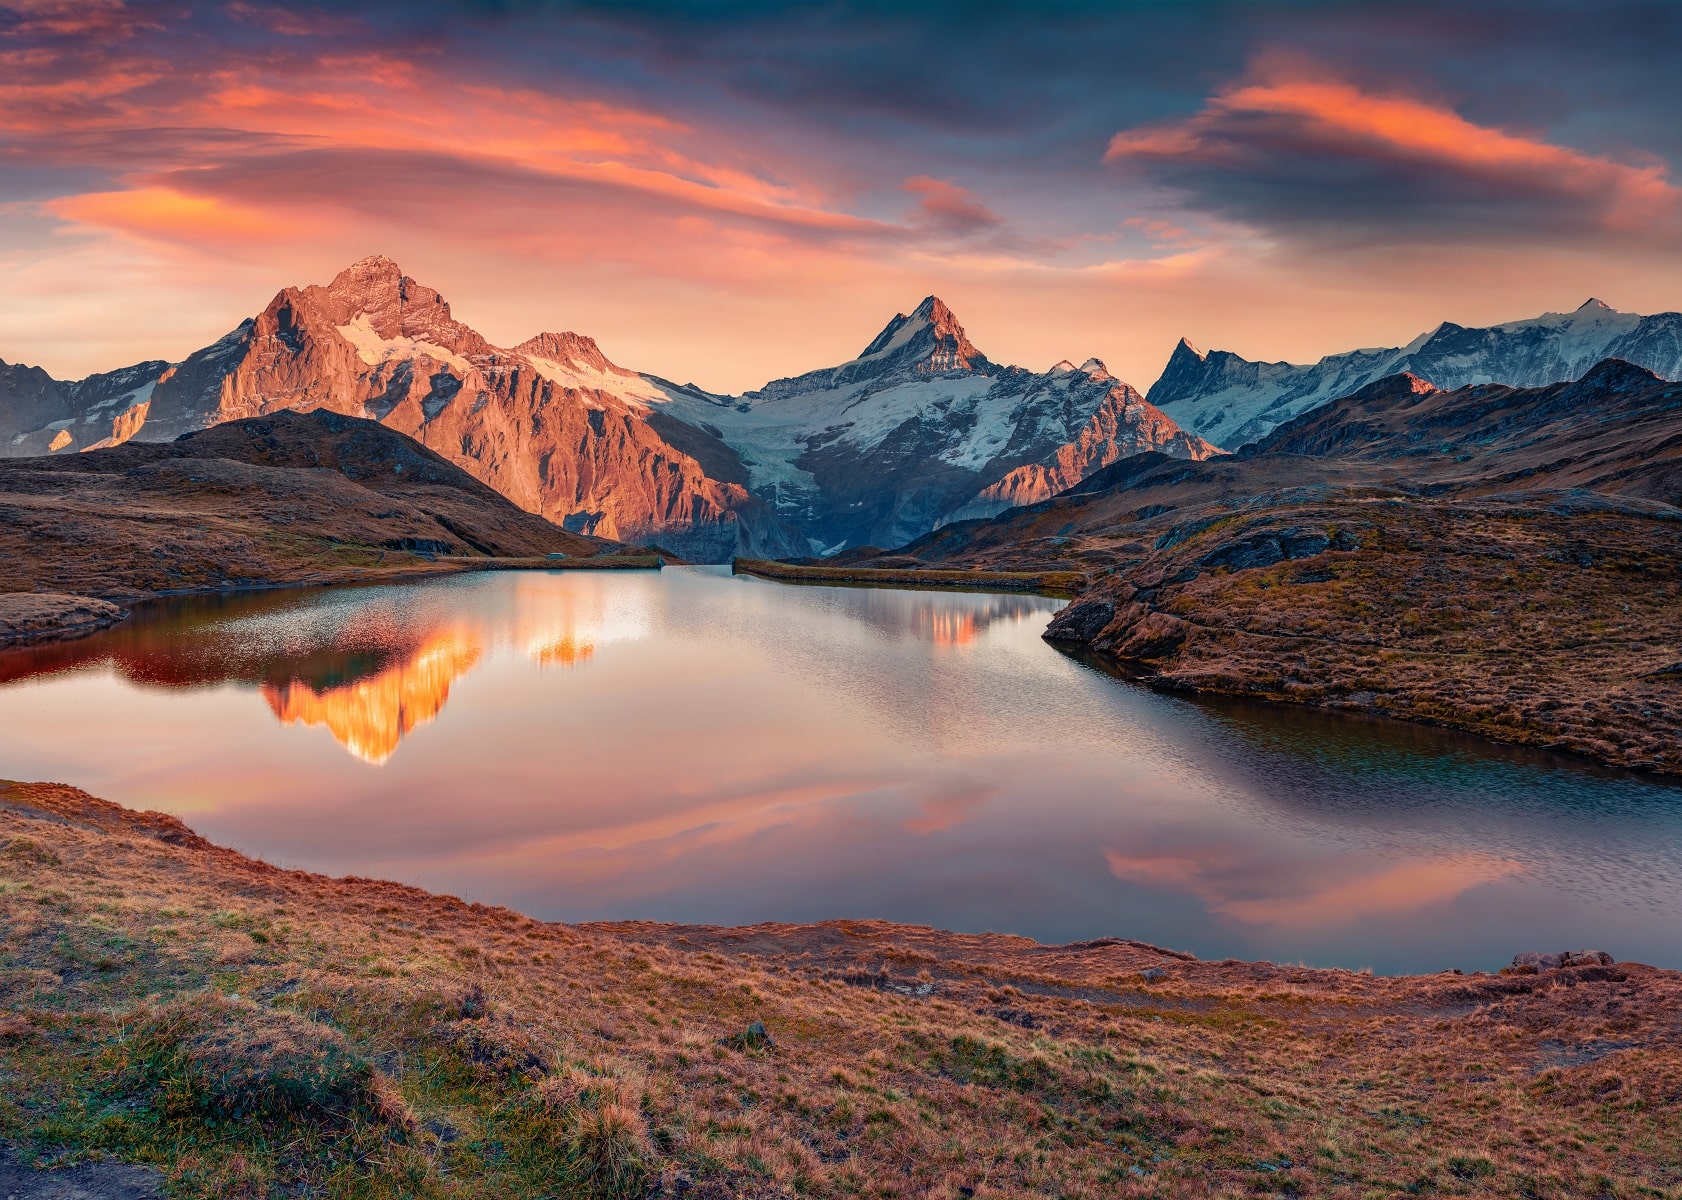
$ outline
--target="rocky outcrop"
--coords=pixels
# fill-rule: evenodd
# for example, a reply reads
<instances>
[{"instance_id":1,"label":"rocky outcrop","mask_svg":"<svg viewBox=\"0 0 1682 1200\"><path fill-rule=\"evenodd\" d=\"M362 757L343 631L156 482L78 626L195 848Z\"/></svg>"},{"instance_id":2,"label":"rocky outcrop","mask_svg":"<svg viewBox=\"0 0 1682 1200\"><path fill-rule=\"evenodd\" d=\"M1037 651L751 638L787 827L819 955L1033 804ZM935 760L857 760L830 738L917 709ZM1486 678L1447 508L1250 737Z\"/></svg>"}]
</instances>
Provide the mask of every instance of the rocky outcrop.
<instances>
[{"instance_id":1,"label":"rocky outcrop","mask_svg":"<svg viewBox=\"0 0 1682 1200\"><path fill-rule=\"evenodd\" d=\"M1577 967L1612 966L1616 960L1606 951L1583 949L1556 953L1526 952L1514 956L1509 970L1519 973L1537 973L1543 971Z\"/></svg>"}]
</instances>

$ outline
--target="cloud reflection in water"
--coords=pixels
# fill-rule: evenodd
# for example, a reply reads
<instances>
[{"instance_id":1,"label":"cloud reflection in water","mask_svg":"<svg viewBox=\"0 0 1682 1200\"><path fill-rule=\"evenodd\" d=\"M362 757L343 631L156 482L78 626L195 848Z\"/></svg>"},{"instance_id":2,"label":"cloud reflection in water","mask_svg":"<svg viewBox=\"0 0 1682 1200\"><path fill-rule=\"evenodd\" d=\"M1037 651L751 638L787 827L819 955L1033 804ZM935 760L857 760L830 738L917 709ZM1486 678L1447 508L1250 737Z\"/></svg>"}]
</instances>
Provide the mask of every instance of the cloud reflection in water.
<instances>
[{"instance_id":1,"label":"cloud reflection in water","mask_svg":"<svg viewBox=\"0 0 1682 1200\"><path fill-rule=\"evenodd\" d=\"M181 813L206 836L291 866L394 878L556 919L647 918L725 923L869 916L1062 940L1118 933L1200 953L1409 969L1496 965L1533 944L1603 943L1617 955L1682 962L1671 916L1682 901L1682 787L1444 734L1277 708L1187 702L1108 677L1049 647L1038 636L1056 602L1037 597L796 587L684 568L660 573L515 573L368 589L328 589L173 603L84 642L0 657L0 716L8 776L65 780L129 805Z\"/></svg>"}]
</instances>

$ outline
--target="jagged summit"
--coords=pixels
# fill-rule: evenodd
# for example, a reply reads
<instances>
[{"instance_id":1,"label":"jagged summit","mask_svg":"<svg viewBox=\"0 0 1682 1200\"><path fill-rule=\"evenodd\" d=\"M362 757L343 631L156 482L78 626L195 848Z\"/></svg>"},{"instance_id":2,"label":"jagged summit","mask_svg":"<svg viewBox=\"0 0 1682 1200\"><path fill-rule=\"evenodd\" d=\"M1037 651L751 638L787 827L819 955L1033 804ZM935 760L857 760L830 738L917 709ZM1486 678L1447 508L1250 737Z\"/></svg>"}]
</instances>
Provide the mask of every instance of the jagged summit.
<instances>
[{"instance_id":1,"label":"jagged summit","mask_svg":"<svg viewBox=\"0 0 1682 1200\"><path fill-rule=\"evenodd\" d=\"M939 372L974 369L988 365L988 360L969 340L958 318L939 297L930 294L910 314L898 313L854 361L860 363L887 359L895 363L924 363L928 371Z\"/></svg>"},{"instance_id":2,"label":"jagged summit","mask_svg":"<svg viewBox=\"0 0 1682 1200\"><path fill-rule=\"evenodd\" d=\"M388 343L407 341L423 342L462 355L485 353L491 348L479 334L454 319L449 305L440 293L405 274L396 262L384 255L367 255L338 273L327 286L310 285L297 294L320 309L336 327L352 339L365 354L371 352L373 338Z\"/></svg>"},{"instance_id":3,"label":"jagged summit","mask_svg":"<svg viewBox=\"0 0 1682 1200\"><path fill-rule=\"evenodd\" d=\"M1578 307L1577 312L1596 311L1616 312L1614 308L1598 298L1591 297Z\"/></svg>"},{"instance_id":4,"label":"jagged summit","mask_svg":"<svg viewBox=\"0 0 1682 1200\"><path fill-rule=\"evenodd\" d=\"M600 349L594 338L568 331L540 333L512 348L517 352L529 356L550 361L575 370L630 376L635 374L612 363Z\"/></svg>"}]
</instances>

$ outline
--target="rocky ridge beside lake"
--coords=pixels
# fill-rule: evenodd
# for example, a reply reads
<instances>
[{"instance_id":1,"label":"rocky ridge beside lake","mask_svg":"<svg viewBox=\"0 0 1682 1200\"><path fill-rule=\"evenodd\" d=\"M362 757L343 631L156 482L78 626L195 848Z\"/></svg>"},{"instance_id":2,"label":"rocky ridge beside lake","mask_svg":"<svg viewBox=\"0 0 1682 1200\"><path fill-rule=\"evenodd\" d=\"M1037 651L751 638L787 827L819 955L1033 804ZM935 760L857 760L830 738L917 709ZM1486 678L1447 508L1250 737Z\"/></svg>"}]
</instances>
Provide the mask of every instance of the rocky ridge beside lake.
<instances>
[{"instance_id":1,"label":"rocky ridge beside lake","mask_svg":"<svg viewBox=\"0 0 1682 1200\"><path fill-rule=\"evenodd\" d=\"M167 443L131 443L72 456L0 460L0 644L72 635L100 627L123 615L118 605L153 596L288 584L358 581L453 572L473 563L554 555L587 558L628 550L615 542L571 533L519 508L445 459L403 435L373 422L322 411L305 414L287 411L228 423Z\"/></svg>"},{"instance_id":2,"label":"rocky ridge beside lake","mask_svg":"<svg viewBox=\"0 0 1682 1200\"><path fill-rule=\"evenodd\" d=\"M890 554L861 553L847 561L896 569L965 566L1012 571L1079 570L1092 582L1052 623L1047 636L1162 688L1255 697L1451 726L1507 742L1573 751L1619 765L1682 774L1682 640L1682 387L1631 364L1609 361L1573 383L1526 390L1487 384L1446 392L1413 375L1393 376L1288 423L1242 454L1193 464L1149 455L1117 462L1063 495L991 519L952 525Z\"/></svg>"}]
</instances>

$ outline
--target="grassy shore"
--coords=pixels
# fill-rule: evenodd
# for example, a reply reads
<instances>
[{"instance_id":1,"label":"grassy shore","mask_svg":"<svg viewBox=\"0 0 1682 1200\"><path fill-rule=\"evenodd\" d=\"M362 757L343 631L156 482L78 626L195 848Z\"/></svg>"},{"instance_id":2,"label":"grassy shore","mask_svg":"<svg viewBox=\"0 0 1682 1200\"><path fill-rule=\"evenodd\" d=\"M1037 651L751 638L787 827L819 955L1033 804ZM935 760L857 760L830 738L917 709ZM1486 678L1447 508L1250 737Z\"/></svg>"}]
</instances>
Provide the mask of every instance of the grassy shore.
<instances>
[{"instance_id":1,"label":"grassy shore","mask_svg":"<svg viewBox=\"0 0 1682 1200\"><path fill-rule=\"evenodd\" d=\"M643 924L563 926L386 882L285 871L204 842L173 818L129 812L61 785L0 784L0 1134L38 1164L106 1157L155 1164L168 1194L184 1197L934 1197L938 1198L1339 1196L1682 1197L1682 1052L1675 1025L1682 975L1632 964L1520 976L1447 974L1404 978L1233 962L1213 963L1115 938L1064 947L860 921L728 930Z\"/></svg>"},{"instance_id":2,"label":"grassy shore","mask_svg":"<svg viewBox=\"0 0 1682 1200\"><path fill-rule=\"evenodd\" d=\"M945 589L976 591L1026 591L1065 597L1078 593L1087 581L1083 573L1066 570L1028 571L1006 571L953 568L882 568L802 565L777 561L736 558L732 564L733 572L784 582Z\"/></svg>"}]
</instances>

